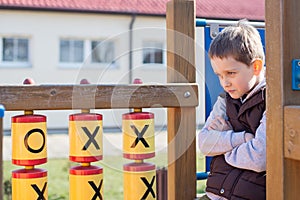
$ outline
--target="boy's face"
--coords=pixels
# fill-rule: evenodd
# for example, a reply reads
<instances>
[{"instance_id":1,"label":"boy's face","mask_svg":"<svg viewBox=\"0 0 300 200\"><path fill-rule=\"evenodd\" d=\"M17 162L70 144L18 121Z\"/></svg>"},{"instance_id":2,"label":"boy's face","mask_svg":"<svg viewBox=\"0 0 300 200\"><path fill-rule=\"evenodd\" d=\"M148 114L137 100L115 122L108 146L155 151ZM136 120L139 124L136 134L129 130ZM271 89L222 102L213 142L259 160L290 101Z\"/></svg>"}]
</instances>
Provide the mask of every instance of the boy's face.
<instances>
[{"instance_id":1,"label":"boy's face","mask_svg":"<svg viewBox=\"0 0 300 200\"><path fill-rule=\"evenodd\" d=\"M248 93L259 81L257 74L257 73L254 68L253 64L252 63L250 67L245 64L235 60L233 57L221 58L215 57L211 59L211 61L212 67L215 73L219 78L220 83L221 85L224 89L232 98L237 99Z\"/></svg>"}]
</instances>

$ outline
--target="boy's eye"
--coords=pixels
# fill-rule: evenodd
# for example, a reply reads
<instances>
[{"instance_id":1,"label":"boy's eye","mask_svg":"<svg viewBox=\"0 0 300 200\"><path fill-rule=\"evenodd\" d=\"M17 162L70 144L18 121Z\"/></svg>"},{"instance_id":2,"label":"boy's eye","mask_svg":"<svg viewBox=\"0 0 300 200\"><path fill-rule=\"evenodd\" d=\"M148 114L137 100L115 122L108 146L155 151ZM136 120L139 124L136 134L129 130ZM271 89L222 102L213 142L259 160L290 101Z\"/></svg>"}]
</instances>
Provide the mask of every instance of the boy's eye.
<instances>
[{"instance_id":1,"label":"boy's eye","mask_svg":"<svg viewBox=\"0 0 300 200\"><path fill-rule=\"evenodd\" d=\"M236 72L228 72L228 75L232 75L236 74Z\"/></svg>"}]
</instances>

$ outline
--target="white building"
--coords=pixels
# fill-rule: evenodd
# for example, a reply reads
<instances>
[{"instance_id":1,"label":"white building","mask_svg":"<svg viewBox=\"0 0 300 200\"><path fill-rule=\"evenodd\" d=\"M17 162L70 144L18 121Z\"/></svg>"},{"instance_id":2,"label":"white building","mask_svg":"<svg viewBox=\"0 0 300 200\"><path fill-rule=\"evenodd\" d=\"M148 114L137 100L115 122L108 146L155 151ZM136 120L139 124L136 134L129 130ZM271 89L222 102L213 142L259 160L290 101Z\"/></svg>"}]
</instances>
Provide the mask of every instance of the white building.
<instances>
[{"instance_id":1,"label":"white building","mask_svg":"<svg viewBox=\"0 0 300 200\"><path fill-rule=\"evenodd\" d=\"M140 78L145 83L166 83L166 32L165 7L167 0L128 1L108 0L93 0L85 1L77 0L71 4L65 1L51 0L28 0L17 2L13 0L0 0L0 85L21 84L25 78L29 77L35 80L36 84L79 84L80 80L85 78L92 84L131 84L134 78ZM259 20L263 20L263 0L255 0L259 3L254 4L252 0L247 3L236 0L229 2L224 0L223 9L218 12L216 5L223 6L218 2L207 0L198 0L196 8L198 17L239 19L244 18ZM197 81L199 85L199 103L197 120L199 124L204 122L204 61L203 40L204 42L203 28L197 28ZM35 112L47 115L49 129L65 129L68 125L68 115L77 111L39 111ZM103 115L104 121L104 127L121 127L121 114L128 112L128 108L123 110L95 110ZM164 109L146 109L155 113L156 125L161 126L166 124L166 113ZM10 129L10 117L24 112L6 112L4 120L4 129ZM250 3L260 8L258 13L256 7L251 11ZM231 9L232 12L227 12L225 8ZM241 9L247 6L247 10ZM234 8L241 12L236 12Z\"/></svg>"}]
</instances>

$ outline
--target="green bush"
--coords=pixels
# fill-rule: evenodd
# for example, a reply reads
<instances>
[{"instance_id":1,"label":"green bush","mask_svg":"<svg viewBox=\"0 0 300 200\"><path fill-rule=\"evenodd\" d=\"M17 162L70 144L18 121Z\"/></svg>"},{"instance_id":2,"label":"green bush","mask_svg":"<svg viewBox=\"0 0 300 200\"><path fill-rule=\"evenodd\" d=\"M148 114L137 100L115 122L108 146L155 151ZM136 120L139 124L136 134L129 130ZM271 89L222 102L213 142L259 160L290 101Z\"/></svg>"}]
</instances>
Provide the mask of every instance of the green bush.
<instances>
[{"instance_id":1,"label":"green bush","mask_svg":"<svg viewBox=\"0 0 300 200\"><path fill-rule=\"evenodd\" d=\"M7 180L9 179L5 180L3 184L4 184L4 199L9 200L11 200L12 196L11 198L12 193L12 189L11 185L12 187L11 179Z\"/></svg>"}]
</instances>

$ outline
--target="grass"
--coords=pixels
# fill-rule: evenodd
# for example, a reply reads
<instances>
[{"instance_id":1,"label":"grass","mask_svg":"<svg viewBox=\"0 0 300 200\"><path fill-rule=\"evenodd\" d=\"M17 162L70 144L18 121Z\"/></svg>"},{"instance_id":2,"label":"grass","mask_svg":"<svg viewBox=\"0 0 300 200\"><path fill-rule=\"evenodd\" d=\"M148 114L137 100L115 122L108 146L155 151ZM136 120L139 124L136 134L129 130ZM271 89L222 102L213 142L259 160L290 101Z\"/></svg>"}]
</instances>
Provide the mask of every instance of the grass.
<instances>
[{"instance_id":1,"label":"grass","mask_svg":"<svg viewBox=\"0 0 300 200\"><path fill-rule=\"evenodd\" d=\"M69 200L69 168L78 164L70 162L68 159L50 159L47 163L36 167L46 169L48 170L48 200ZM97 162L92 164L103 167L104 177L104 181L103 185L104 189L104 193L103 195L105 199L123 199L123 164L132 162L134 162L123 158L119 156L105 156L103 161ZM155 158L149 159L145 162L155 163L156 167L163 167L167 166L167 157L166 153L159 153ZM12 165L10 161L3 161L4 175L4 181L11 180L11 171L17 169L21 169L21 166L16 166ZM200 155L197 158L197 171L202 171L204 167L203 160L204 162L204 157ZM203 193L205 186L205 181L197 181L197 193ZM5 198L8 200L7 195Z\"/></svg>"}]
</instances>

